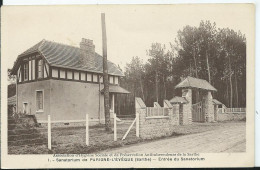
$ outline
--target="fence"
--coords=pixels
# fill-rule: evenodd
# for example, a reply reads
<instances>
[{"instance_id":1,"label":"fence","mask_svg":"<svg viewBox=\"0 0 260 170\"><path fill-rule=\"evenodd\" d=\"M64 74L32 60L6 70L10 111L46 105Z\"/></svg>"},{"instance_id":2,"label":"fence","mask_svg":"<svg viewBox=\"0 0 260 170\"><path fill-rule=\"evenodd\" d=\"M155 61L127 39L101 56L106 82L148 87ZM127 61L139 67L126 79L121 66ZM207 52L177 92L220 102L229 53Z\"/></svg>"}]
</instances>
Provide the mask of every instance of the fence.
<instances>
[{"instance_id":1,"label":"fence","mask_svg":"<svg viewBox=\"0 0 260 170\"><path fill-rule=\"evenodd\" d=\"M141 98L136 98L136 112L139 116L139 133L141 138L146 139L150 139L155 137L170 136L173 132L173 126L178 125L179 125L179 105L172 106L169 102L170 101L164 100L164 107L147 107L144 103Z\"/></svg>"},{"instance_id":2,"label":"fence","mask_svg":"<svg viewBox=\"0 0 260 170\"><path fill-rule=\"evenodd\" d=\"M246 108L226 108L226 113L246 113Z\"/></svg>"},{"instance_id":3,"label":"fence","mask_svg":"<svg viewBox=\"0 0 260 170\"><path fill-rule=\"evenodd\" d=\"M146 107L146 117L161 116L169 116L169 109L167 108L153 107Z\"/></svg>"},{"instance_id":4,"label":"fence","mask_svg":"<svg viewBox=\"0 0 260 170\"><path fill-rule=\"evenodd\" d=\"M85 120L75 122L63 121L53 121L51 116L47 116L47 121L39 123L32 122L32 126L25 126L27 130L26 133L21 133L20 126L17 125L17 122L9 123L8 137L8 141L10 148L12 154L16 154L37 153L41 154L54 153L58 153L62 154L69 153L88 153L92 152L101 148L105 149L118 144L131 142L139 140L139 125L138 116L131 119L123 120L118 119L114 113L115 119L111 122L113 133L108 133L105 129L104 124L89 126L90 122L87 114ZM11 125L17 126L16 131L18 133L11 133L15 128L10 129ZM22 139L14 138L14 135L20 136L20 138L23 138L22 144L20 141ZM124 140L117 143L113 143L119 140ZM38 147L30 147L33 145ZM30 135L32 135L29 137L24 137Z\"/></svg>"}]
</instances>

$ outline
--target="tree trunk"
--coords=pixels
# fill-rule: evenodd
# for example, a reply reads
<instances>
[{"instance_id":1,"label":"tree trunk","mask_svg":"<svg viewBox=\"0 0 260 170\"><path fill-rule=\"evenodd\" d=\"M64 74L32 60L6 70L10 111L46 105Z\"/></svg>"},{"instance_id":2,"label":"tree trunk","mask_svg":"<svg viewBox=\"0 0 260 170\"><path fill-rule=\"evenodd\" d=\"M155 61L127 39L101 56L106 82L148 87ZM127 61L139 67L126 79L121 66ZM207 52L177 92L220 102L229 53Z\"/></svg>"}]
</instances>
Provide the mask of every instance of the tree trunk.
<instances>
[{"instance_id":1,"label":"tree trunk","mask_svg":"<svg viewBox=\"0 0 260 170\"><path fill-rule=\"evenodd\" d=\"M145 103L145 99L144 92L142 82L141 75L140 78L140 84L142 95L143 100Z\"/></svg>"},{"instance_id":2,"label":"tree trunk","mask_svg":"<svg viewBox=\"0 0 260 170\"><path fill-rule=\"evenodd\" d=\"M231 60L229 55L228 54L229 62L229 76L230 90L230 108L232 108L233 104L233 91L232 80L232 76L233 72L232 74L231 64Z\"/></svg>"},{"instance_id":3,"label":"tree trunk","mask_svg":"<svg viewBox=\"0 0 260 170\"><path fill-rule=\"evenodd\" d=\"M156 69L155 79L156 83L155 81L156 89L156 100L158 103L158 73Z\"/></svg>"},{"instance_id":4,"label":"tree trunk","mask_svg":"<svg viewBox=\"0 0 260 170\"><path fill-rule=\"evenodd\" d=\"M236 107L239 107L238 98L238 90L237 79L237 75L235 70L235 80L236 94Z\"/></svg>"},{"instance_id":5,"label":"tree trunk","mask_svg":"<svg viewBox=\"0 0 260 170\"><path fill-rule=\"evenodd\" d=\"M109 132L111 132L112 131L111 126L110 117L109 100L109 91L108 74L107 57L107 47L106 32L105 15L103 12L101 15L102 29L102 33L103 57L103 72L104 90L104 98L105 116L105 130Z\"/></svg>"},{"instance_id":6,"label":"tree trunk","mask_svg":"<svg viewBox=\"0 0 260 170\"><path fill-rule=\"evenodd\" d=\"M226 96L227 106L229 106L230 105L229 100L230 102L229 97L229 88L228 79L226 79L226 83L227 91Z\"/></svg>"},{"instance_id":7,"label":"tree trunk","mask_svg":"<svg viewBox=\"0 0 260 170\"><path fill-rule=\"evenodd\" d=\"M211 85L211 78L210 73L210 69L208 57L208 53L206 49L206 60L207 64L208 76L208 80Z\"/></svg>"},{"instance_id":8,"label":"tree trunk","mask_svg":"<svg viewBox=\"0 0 260 170\"><path fill-rule=\"evenodd\" d=\"M163 75L164 90L164 99L166 99L166 90L165 79Z\"/></svg>"},{"instance_id":9,"label":"tree trunk","mask_svg":"<svg viewBox=\"0 0 260 170\"><path fill-rule=\"evenodd\" d=\"M195 48L193 46L193 56L195 67L195 74L197 79L198 77L197 64L196 56L194 55L196 55L195 52Z\"/></svg>"},{"instance_id":10,"label":"tree trunk","mask_svg":"<svg viewBox=\"0 0 260 170\"><path fill-rule=\"evenodd\" d=\"M195 67L195 75L197 79L198 77L198 72L197 67L197 63L195 51L195 47L193 47L193 56ZM196 99L195 100L197 104L199 101L199 92L197 89L195 95L196 93Z\"/></svg>"}]
</instances>

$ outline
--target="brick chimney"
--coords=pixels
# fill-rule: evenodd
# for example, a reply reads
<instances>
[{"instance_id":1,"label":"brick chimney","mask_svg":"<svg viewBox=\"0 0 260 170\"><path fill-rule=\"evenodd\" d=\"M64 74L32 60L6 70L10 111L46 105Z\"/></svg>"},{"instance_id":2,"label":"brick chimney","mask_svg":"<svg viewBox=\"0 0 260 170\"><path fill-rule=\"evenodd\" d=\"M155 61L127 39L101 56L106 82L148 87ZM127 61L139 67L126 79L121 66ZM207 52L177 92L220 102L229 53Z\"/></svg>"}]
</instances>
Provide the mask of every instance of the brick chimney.
<instances>
[{"instance_id":1,"label":"brick chimney","mask_svg":"<svg viewBox=\"0 0 260 170\"><path fill-rule=\"evenodd\" d=\"M93 44L93 40L89 40L89 39L82 38L82 41L80 43L80 62L82 66L94 67L95 63L94 64L95 60L95 45Z\"/></svg>"}]
</instances>

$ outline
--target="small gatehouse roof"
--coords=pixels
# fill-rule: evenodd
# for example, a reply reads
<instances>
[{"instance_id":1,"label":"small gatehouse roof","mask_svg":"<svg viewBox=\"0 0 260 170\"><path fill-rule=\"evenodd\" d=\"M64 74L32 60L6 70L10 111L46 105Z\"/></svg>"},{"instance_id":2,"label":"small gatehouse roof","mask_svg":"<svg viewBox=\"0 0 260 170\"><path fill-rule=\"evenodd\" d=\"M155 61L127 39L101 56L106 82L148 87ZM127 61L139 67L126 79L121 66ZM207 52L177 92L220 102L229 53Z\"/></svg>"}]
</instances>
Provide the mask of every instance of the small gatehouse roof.
<instances>
[{"instance_id":1,"label":"small gatehouse roof","mask_svg":"<svg viewBox=\"0 0 260 170\"><path fill-rule=\"evenodd\" d=\"M187 78L182 81L177 85L176 84L175 88L193 88L202 89L210 91L217 91L209 82L205 80L192 77L188 76Z\"/></svg>"},{"instance_id":2,"label":"small gatehouse roof","mask_svg":"<svg viewBox=\"0 0 260 170\"><path fill-rule=\"evenodd\" d=\"M170 103L188 103L188 102L184 97L177 96L173 97L170 101Z\"/></svg>"}]
</instances>

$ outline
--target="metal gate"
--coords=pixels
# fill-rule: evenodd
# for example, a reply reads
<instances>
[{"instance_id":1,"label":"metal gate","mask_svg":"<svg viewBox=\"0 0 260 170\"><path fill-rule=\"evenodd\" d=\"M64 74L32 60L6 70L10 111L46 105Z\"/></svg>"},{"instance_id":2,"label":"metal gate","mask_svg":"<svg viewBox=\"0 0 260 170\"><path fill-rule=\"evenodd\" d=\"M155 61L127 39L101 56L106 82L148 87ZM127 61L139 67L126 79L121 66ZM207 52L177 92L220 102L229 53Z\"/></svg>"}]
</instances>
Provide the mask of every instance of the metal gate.
<instances>
[{"instance_id":1,"label":"metal gate","mask_svg":"<svg viewBox=\"0 0 260 170\"><path fill-rule=\"evenodd\" d=\"M192 121L195 122L204 122L203 106L202 102L198 102L198 103L192 105Z\"/></svg>"}]
</instances>

